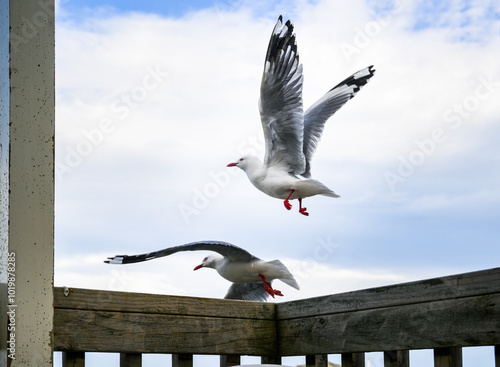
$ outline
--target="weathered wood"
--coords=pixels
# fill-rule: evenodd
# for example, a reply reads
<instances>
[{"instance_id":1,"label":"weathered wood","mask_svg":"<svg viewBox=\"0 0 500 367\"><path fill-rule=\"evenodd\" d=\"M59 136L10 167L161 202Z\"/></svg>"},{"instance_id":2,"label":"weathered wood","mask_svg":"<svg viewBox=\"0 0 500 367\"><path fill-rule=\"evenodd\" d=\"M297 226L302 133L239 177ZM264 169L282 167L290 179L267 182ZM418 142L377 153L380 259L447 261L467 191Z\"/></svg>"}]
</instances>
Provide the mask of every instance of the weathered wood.
<instances>
[{"instance_id":1,"label":"weathered wood","mask_svg":"<svg viewBox=\"0 0 500 367\"><path fill-rule=\"evenodd\" d=\"M271 303L259 302L247 302L243 301L192 297L173 296L137 293L108 291L73 288L66 288L69 292L69 296L65 296L65 289L57 286L54 290L54 307L61 309L93 310L106 311L135 312L154 314L165 314L189 316L201 316L230 317L252 319L275 319L275 305Z\"/></svg>"},{"instance_id":2,"label":"weathered wood","mask_svg":"<svg viewBox=\"0 0 500 367\"><path fill-rule=\"evenodd\" d=\"M220 367L225 367L236 366L240 365L241 360L240 355L221 355L220 358Z\"/></svg>"},{"instance_id":3,"label":"weathered wood","mask_svg":"<svg viewBox=\"0 0 500 367\"><path fill-rule=\"evenodd\" d=\"M66 352L62 352L62 366L65 367L85 367L85 352L75 352L70 351Z\"/></svg>"},{"instance_id":4,"label":"weathered wood","mask_svg":"<svg viewBox=\"0 0 500 367\"><path fill-rule=\"evenodd\" d=\"M306 355L306 367L328 367L328 355L324 354L319 354L321 355Z\"/></svg>"},{"instance_id":5,"label":"weathered wood","mask_svg":"<svg viewBox=\"0 0 500 367\"><path fill-rule=\"evenodd\" d=\"M363 353L342 353L341 358L341 363L342 367L365 367L365 354Z\"/></svg>"},{"instance_id":6,"label":"weathered wood","mask_svg":"<svg viewBox=\"0 0 500 367\"><path fill-rule=\"evenodd\" d=\"M172 367L193 367L193 355L191 354L172 354Z\"/></svg>"},{"instance_id":7,"label":"weathered wood","mask_svg":"<svg viewBox=\"0 0 500 367\"><path fill-rule=\"evenodd\" d=\"M280 353L285 356L291 355L332 353L363 352L369 351L432 348L443 346L467 346L494 345L500 342L500 294L488 294L488 295L421 303L397 307L379 308L354 312L339 313L280 321L278 323L278 335L280 335Z\"/></svg>"},{"instance_id":8,"label":"weathered wood","mask_svg":"<svg viewBox=\"0 0 500 367\"><path fill-rule=\"evenodd\" d=\"M384 367L409 367L409 350L400 350L396 351L385 351L384 354Z\"/></svg>"},{"instance_id":9,"label":"weathered wood","mask_svg":"<svg viewBox=\"0 0 500 367\"><path fill-rule=\"evenodd\" d=\"M120 312L85 310L56 309L55 315L54 344L55 350L63 350L105 352L132 352L218 354L238 354L261 355L274 354L276 345L275 320L270 320L225 318L217 317L203 317L155 314L132 312Z\"/></svg>"},{"instance_id":10,"label":"weathered wood","mask_svg":"<svg viewBox=\"0 0 500 367\"><path fill-rule=\"evenodd\" d=\"M319 298L278 304L226 300L71 289L67 297L61 288L55 288L54 350L75 351L241 355L260 355L263 363L281 363L281 356L343 354L346 362L359 365L363 362L355 357L358 353L372 351L386 351L384 359L386 366L408 366L408 349L495 345L500 343L500 274L499 268L485 271ZM498 346L495 350L498 365Z\"/></svg>"},{"instance_id":11,"label":"weathered wood","mask_svg":"<svg viewBox=\"0 0 500 367\"><path fill-rule=\"evenodd\" d=\"M462 367L462 348L456 347L447 347L443 348L434 348L434 367Z\"/></svg>"},{"instance_id":12,"label":"weathered wood","mask_svg":"<svg viewBox=\"0 0 500 367\"><path fill-rule=\"evenodd\" d=\"M500 367L500 345L496 345L495 348L495 365L496 367Z\"/></svg>"},{"instance_id":13,"label":"weathered wood","mask_svg":"<svg viewBox=\"0 0 500 367\"><path fill-rule=\"evenodd\" d=\"M140 353L120 353L120 367L141 367L142 365L142 354Z\"/></svg>"},{"instance_id":14,"label":"weathered wood","mask_svg":"<svg viewBox=\"0 0 500 367\"><path fill-rule=\"evenodd\" d=\"M400 284L338 294L294 301L277 304L277 319L282 320L313 316L317 316L379 308L394 306L399 306L424 302L452 299L495 293L500 293L500 267L487 270Z\"/></svg>"}]
</instances>

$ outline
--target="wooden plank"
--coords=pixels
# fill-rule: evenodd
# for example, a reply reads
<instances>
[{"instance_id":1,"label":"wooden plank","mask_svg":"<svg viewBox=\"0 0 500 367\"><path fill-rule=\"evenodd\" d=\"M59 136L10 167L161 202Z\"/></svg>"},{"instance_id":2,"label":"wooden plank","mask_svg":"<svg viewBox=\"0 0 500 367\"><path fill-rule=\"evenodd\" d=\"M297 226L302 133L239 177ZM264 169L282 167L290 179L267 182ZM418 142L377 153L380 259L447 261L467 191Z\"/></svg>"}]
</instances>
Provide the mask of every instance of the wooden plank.
<instances>
[{"instance_id":1,"label":"wooden plank","mask_svg":"<svg viewBox=\"0 0 500 367\"><path fill-rule=\"evenodd\" d=\"M365 367L365 354L363 353L342 353L341 358L341 363L342 367Z\"/></svg>"},{"instance_id":2,"label":"wooden plank","mask_svg":"<svg viewBox=\"0 0 500 367\"><path fill-rule=\"evenodd\" d=\"M456 347L447 347L443 348L434 348L434 367L462 367L462 348Z\"/></svg>"},{"instance_id":3,"label":"wooden plank","mask_svg":"<svg viewBox=\"0 0 500 367\"><path fill-rule=\"evenodd\" d=\"M240 365L241 361L240 355L221 355L220 358L220 367L225 367L236 366Z\"/></svg>"},{"instance_id":4,"label":"wooden plank","mask_svg":"<svg viewBox=\"0 0 500 367\"><path fill-rule=\"evenodd\" d=\"M470 346L491 345L500 344L500 331L498 325L500 318L500 294L479 296L393 307L342 313L279 321L277 333L280 337L280 352L283 356L307 354L326 354L388 350L432 348L439 346Z\"/></svg>"},{"instance_id":5,"label":"wooden plank","mask_svg":"<svg viewBox=\"0 0 500 367\"><path fill-rule=\"evenodd\" d=\"M193 367L193 355L191 354L172 354L172 367Z\"/></svg>"},{"instance_id":6,"label":"wooden plank","mask_svg":"<svg viewBox=\"0 0 500 367\"><path fill-rule=\"evenodd\" d=\"M54 350L63 350L99 352L179 353L270 355L276 353L276 336L275 321L268 320L183 316L173 315L81 310L55 309Z\"/></svg>"},{"instance_id":7,"label":"wooden plank","mask_svg":"<svg viewBox=\"0 0 500 367\"><path fill-rule=\"evenodd\" d=\"M384 367L408 367L410 366L409 361L409 350L400 350L396 351L385 351L384 354Z\"/></svg>"},{"instance_id":8,"label":"wooden plank","mask_svg":"<svg viewBox=\"0 0 500 367\"><path fill-rule=\"evenodd\" d=\"M275 316L275 305L272 303L203 298L134 293L71 288L66 288L69 294L61 287L55 287L54 292L54 307L62 309L96 310L101 311L141 312L139 313L182 315L228 317L274 320Z\"/></svg>"},{"instance_id":9,"label":"wooden plank","mask_svg":"<svg viewBox=\"0 0 500 367\"><path fill-rule=\"evenodd\" d=\"M500 367L500 345L496 345L495 348L495 365L496 367Z\"/></svg>"},{"instance_id":10,"label":"wooden plank","mask_svg":"<svg viewBox=\"0 0 500 367\"><path fill-rule=\"evenodd\" d=\"M400 284L327 296L281 303L277 304L276 314L279 320L307 317L311 315L324 315L401 305L473 296L494 293L500 293L500 267L487 270Z\"/></svg>"},{"instance_id":11,"label":"wooden plank","mask_svg":"<svg viewBox=\"0 0 500 367\"><path fill-rule=\"evenodd\" d=\"M141 367L142 365L142 354L140 353L120 353L120 367Z\"/></svg>"},{"instance_id":12,"label":"wooden plank","mask_svg":"<svg viewBox=\"0 0 500 367\"><path fill-rule=\"evenodd\" d=\"M73 352L69 351L67 352L63 352L62 357L62 366L65 367L85 367L85 352Z\"/></svg>"}]
</instances>

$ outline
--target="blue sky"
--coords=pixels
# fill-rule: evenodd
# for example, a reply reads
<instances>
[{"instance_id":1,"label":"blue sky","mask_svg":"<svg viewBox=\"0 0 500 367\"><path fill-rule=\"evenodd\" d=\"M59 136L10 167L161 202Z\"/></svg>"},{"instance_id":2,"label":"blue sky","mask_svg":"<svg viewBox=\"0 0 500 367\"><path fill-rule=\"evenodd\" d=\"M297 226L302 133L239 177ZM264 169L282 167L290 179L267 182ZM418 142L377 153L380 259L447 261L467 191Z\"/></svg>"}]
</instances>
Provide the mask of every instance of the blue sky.
<instances>
[{"instance_id":1,"label":"blue sky","mask_svg":"<svg viewBox=\"0 0 500 367\"><path fill-rule=\"evenodd\" d=\"M500 46L500 8L493 0L437 2L401 1L380 2L356 0L349 3L299 0L283 2L217 1L156 2L148 1L107 2L60 0L56 24L56 118L56 256L55 285L223 298L229 283L208 269L202 276L191 270L206 254L191 253L127 267L114 267L101 263L105 257L121 253L136 254L198 240L222 240L237 244L263 259L281 259L299 279L300 292L280 283L285 301L496 267L500 258L500 188L499 118L500 72L497 53ZM315 197L304 200L311 216L307 217L284 209L282 202L256 191L242 172L225 166L250 150L263 157L262 135L257 106L264 55L270 35L279 13L293 21L304 72L304 108L312 104L330 88L359 69L374 64L377 72L373 79L328 122L312 164L312 175L330 187L342 198Z\"/></svg>"}]
</instances>

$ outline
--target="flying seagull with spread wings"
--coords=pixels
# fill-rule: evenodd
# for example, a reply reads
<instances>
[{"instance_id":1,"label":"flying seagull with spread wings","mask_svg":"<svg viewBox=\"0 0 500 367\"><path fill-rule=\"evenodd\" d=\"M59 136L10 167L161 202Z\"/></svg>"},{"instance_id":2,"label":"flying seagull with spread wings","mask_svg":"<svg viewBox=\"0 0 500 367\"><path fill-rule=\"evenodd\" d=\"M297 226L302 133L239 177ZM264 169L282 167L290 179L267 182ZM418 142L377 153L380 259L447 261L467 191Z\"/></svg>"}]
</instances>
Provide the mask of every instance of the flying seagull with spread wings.
<instances>
[{"instance_id":1,"label":"flying seagull with spread wings","mask_svg":"<svg viewBox=\"0 0 500 367\"><path fill-rule=\"evenodd\" d=\"M279 260L263 261L241 248L226 242L214 241L202 241L190 243L140 255L118 255L107 259L104 263L115 264L128 264L152 260L161 257L168 256L181 251L193 251L202 250L215 252L223 256L213 255L206 256L200 265L196 266L194 270L205 268L213 268L224 278L233 283L224 298L257 301L265 301L268 296L274 297L283 295L280 291L272 288L271 282L276 279L280 280L294 288L299 290L299 285L283 263Z\"/></svg>"},{"instance_id":2,"label":"flying seagull with spread wings","mask_svg":"<svg viewBox=\"0 0 500 367\"><path fill-rule=\"evenodd\" d=\"M244 156L226 166L237 167L245 171L253 186L270 196L284 200L285 208L290 210L292 206L288 200L299 199L299 212L304 215L309 215L306 208L302 206L302 198L318 195L339 197L336 193L317 180L311 179L310 163L323 131L325 122L349 100L368 82L375 72L372 65L355 73L334 87L308 109L304 113L302 103L302 88L303 82L302 65L299 60L293 24L288 20L284 25L280 16L271 36L265 60L264 70L261 83L259 106L265 141L265 151L264 164L255 156Z\"/></svg>"}]
</instances>

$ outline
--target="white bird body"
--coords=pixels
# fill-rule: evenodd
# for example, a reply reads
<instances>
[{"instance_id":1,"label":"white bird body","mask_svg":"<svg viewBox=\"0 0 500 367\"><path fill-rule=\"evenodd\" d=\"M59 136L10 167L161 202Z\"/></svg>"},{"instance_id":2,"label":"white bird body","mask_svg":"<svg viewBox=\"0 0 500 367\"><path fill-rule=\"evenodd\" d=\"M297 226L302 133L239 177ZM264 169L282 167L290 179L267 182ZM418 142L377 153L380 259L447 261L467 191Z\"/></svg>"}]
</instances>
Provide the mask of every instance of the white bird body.
<instances>
[{"instance_id":1,"label":"white bird body","mask_svg":"<svg viewBox=\"0 0 500 367\"><path fill-rule=\"evenodd\" d=\"M269 296L282 295L280 291L271 288L271 282L276 279L280 280L294 288L299 290L299 285L283 263L279 260L267 261L262 260L252 255L246 251L234 245L225 242L215 241L200 241L139 255L119 255L109 258L105 262L111 264L128 264L151 260L183 251L208 250L216 252L223 256L213 255L206 256L200 264L193 269L212 268L216 270L220 276L233 283L225 297L226 299L264 300Z\"/></svg>"},{"instance_id":2,"label":"white bird body","mask_svg":"<svg viewBox=\"0 0 500 367\"><path fill-rule=\"evenodd\" d=\"M265 279L270 281L278 279L291 286L299 290L299 286L289 271L279 260L265 261L259 259L248 262L234 262L225 257L210 255L203 260L203 267L208 267L213 268L218 272L220 276L233 283L258 283L262 281L261 275L265 276Z\"/></svg>"},{"instance_id":3,"label":"white bird body","mask_svg":"<svg viewBox=\"0 0 500 367\"><path fill-rule=\"evenodd\" d=\"M254 156L245 156L233 163L228 164L228 167L237 167L245 171L250 181L255 187L269 196L285 200L284 204L287 209L292 208L288 200L299 199L299 213L309 215L302 205L302 198L318 195L333 197L340 197L319 181L310 179L310 161L323 132L325 122L363 87L374 74L373 65L361 70L347 78L329 91L304 113L302 103L302 66L299 61L293 26L289 20L283 25L281 15L273 30L267 51L261 85L259 107L264 134L266 151L264 163Z\"/></svg>"},{"instance_id":4,"label":"white bird body","mask_svg":"<svg viewBox=\"0 0 500 367\"><path fill-rule=\"evenodd\" d=\"M241 158L242 160L237 166L245 171L250 182L258 189L268 195L280 199L295 199L308 197L316 195L322 195L334 197L339 197L335 193L319 181L312 179L304 179L290 175L286 170L286 168L278 165L266 166L255 156L246 156ZM251 164L242 164L242 162L248 162ZM290 195L292 189L295 191Z\"/></svg>"}]
</instances>

